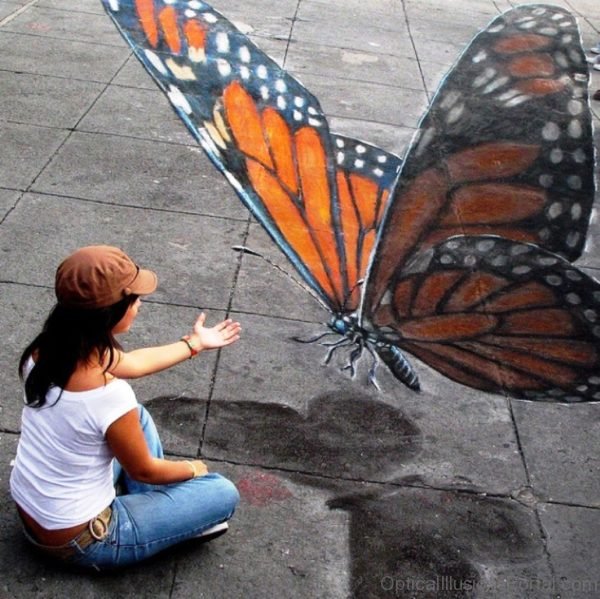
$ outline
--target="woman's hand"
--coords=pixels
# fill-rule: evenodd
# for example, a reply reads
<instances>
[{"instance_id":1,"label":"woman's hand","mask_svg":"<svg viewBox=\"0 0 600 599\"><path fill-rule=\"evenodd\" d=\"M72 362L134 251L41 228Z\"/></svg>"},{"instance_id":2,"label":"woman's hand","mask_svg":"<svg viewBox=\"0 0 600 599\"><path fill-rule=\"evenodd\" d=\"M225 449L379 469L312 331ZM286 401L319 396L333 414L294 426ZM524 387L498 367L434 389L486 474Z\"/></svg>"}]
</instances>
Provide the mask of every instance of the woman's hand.
<instances>
[{"instance_id":1,"label":"woman's hand","mask_svg":"<svg viewBox=\"0 0 600 599\"><path fill-rule=\"evenodd\" d=\"M227 319L210 328L204 326L206 315L202 312L193 326L193 332L190 336L190 340L200 351L208 349L214 349L226 346L232 344L240 338L241 326L239 322L235 322L231 319Z\"/></svg>"}]
</instances>

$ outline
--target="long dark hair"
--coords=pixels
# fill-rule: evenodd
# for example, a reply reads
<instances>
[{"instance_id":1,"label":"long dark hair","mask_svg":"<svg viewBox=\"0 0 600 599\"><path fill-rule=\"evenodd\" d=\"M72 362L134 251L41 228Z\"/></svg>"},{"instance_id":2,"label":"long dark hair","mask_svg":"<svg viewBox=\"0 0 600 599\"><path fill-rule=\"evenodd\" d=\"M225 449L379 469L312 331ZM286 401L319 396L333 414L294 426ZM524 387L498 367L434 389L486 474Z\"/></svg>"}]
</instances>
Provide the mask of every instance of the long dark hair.
<instances>
[{"instance_id":1,"label":"long dark hair","mask_svg":"<svg viewBox=\"0 0 600 599\"><path fill-rule=\"evenodd\" d=\"M114 362L116 350L120 350L121 346L112 334L112 330L123 317L129 308L137 299L138 295L130 295L119 302L105 308L93 309L75 309L56 304L44 324L42 331L24 350L19 363L19 375L24 378L24 367L29 357L35 353L35 365L25 380L25 403L31 407L41 407L45 404L48 390L53 387L65 388L78 363L88 361L92 356L107 357L105 373Z\"/></svg>"}]
</instances>

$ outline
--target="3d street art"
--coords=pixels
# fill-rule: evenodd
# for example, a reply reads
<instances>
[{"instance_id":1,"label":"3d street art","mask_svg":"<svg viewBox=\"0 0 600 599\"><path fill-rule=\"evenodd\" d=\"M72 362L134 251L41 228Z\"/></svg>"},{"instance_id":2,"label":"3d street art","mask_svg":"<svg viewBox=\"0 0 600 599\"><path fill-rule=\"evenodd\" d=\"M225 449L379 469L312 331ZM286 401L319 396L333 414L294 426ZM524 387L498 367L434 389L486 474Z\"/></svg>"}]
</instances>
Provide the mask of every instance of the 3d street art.
<instances>
[{"instance_id":1,"label":"3d street art","mask_svg":"<svg viewBox=\"0 0 600 599\"><path fill-rule=\"evenodd\" d=\"M572 264L583 252L594 199L594 152L588 96L588 71L575 18L562 8L540 5L520 6L497 17L471 42L440 86L403 160L369 144L331 133L317 99L208 4L198 0L103 0L106 10L198 142L299 273L304 282L332 315L327 334L341 337L329 344L329 357L338 350L348 351L348 368L353 374L360 357L370 360L369 378L376 383L375 370L380 359L408 388L419 389L418 375L404 353L410 354L462 385L524 399L567 402L600 400L600 284Z\"/></svg>"}]
</instances>

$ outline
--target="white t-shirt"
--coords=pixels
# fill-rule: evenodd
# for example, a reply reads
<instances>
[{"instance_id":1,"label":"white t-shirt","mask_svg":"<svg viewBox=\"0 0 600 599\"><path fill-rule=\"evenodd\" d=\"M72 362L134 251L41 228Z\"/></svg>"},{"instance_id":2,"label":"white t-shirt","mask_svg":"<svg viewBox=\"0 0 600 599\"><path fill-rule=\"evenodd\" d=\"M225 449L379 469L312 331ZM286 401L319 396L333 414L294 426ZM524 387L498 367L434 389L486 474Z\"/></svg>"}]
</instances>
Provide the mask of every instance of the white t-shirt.
<instances>
[{"instance_id":1,"label":"white t-shirt","mask_svg":"<svg viewBox=\"0 0 600 599\"><path fill-rule=\"evenodd\" d=\"M104 386L89 391L73 392L63 390L59 401L60 388L53 387L48 391L45 405L40 408L24 407L22 415L21 435L10 481L11 495L16 502L45 529L53 530L71 527L88 521L113 502L115 495L112 467L113 456L104 436L110 424L137 406L136 396L128 383L119 379L115 379ZM25 370L27 375L34 365L30 359Z\"/></svg>"}]
</instances>

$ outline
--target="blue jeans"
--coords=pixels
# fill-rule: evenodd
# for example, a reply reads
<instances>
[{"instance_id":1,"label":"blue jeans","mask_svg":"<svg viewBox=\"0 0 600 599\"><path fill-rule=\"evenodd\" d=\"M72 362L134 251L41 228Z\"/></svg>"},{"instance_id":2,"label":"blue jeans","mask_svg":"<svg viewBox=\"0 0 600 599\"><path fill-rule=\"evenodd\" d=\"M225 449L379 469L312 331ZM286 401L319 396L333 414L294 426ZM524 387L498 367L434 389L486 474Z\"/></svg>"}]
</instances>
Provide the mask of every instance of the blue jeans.
<instances>
[{"instance_id":1,"label":"blue jeans","mask_svg":"<svg viewBox=\"0 0 600 599\"><path fill-rule=\"evenodd\" d=\"M115 479L121 487L123 494L117 496L111 505L112 513L107 536L101 541L97 541L82 550L74 540L68 544L76 550L75 555L67 559L68 564L102 570L133 564L151 556L171 546L199 535L205 530L232 517L239 500L239 494L232 482L218 474L212 473L183 482L165 485L151 485L137 482L129 478L115 459ZM153 457L163 458L163 450L154 422L145 408L140 405L139 409L141 425Z\"/></svg>"}]
</instances>

